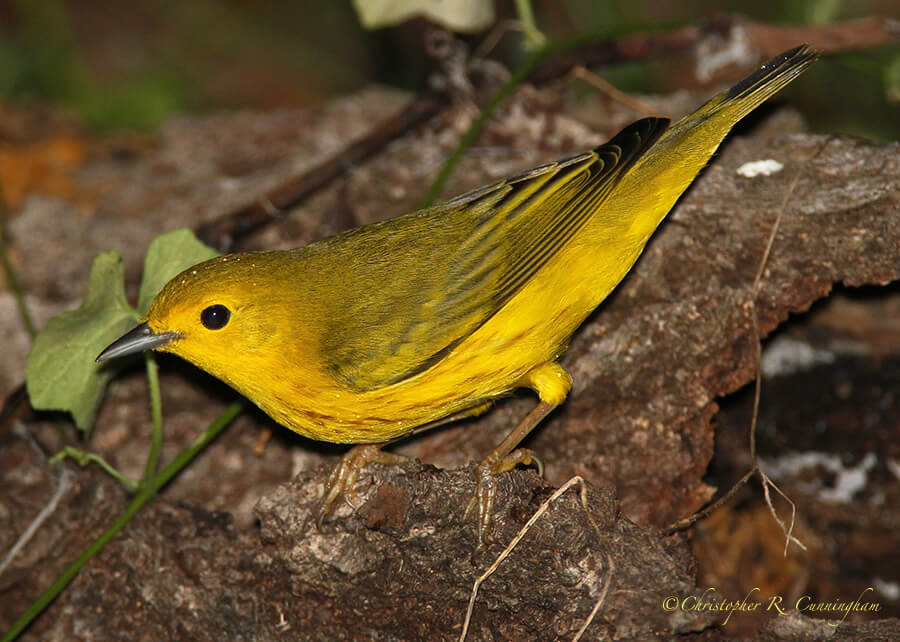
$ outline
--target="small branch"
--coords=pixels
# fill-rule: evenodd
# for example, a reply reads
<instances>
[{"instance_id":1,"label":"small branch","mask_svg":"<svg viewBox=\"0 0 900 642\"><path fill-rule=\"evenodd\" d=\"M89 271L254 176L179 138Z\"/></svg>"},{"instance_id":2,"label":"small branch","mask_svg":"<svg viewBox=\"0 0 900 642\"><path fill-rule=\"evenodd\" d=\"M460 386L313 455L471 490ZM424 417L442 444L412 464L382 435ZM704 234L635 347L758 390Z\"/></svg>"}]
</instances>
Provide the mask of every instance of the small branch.
<instances>
[{"instance_id":1,"label":"small branch","mask_svg":"<svg viewBox=\"0 0 900 642\"><path fill-rule=\"evenodd\" d=\"M827 25L796 27L764 24L738 15L724 15L712 19L702 27L690 26L666 32L644 33L601 39L597 34L578 37L562 48L547 47L554 50L531 69L524 80L536 85L542 85L565 76L578 67L598 66L653 59L681 58L695 55L698 46L712 37L722 40L720 47L727 46L729 40L738 41L761 59L770 57L801 42L807 42L824 54L862 49L897 42L900 37L900 22L886 18L874 17ZM450 106L449 96L446 92L430 91L418 95L400 112L318 166L287 182L249 204L200 226L195 230L199 239L223 251L230 251L243 238L272 222L345 174L354 166L376 155L390 142L437 115Z\"/></svg>"},{"instance_id":2,"label":"small branch","mask_svg":"<svg viewBox=\"0 0 900 642\"><path fill-rule=\"evenodd\" d=\"M73 446L65 446L51 457L48 461L48 465L52 468L67 458L75 460L82 468L91 463L96 464L109 475L133 491L137 489L139 485L137 481L123 474L114 467L101 456Z\"/></svg>"},{"instance_id":3,"label":"small branch","mask_svg":"<svg viewBox=\"0 0 900 642\"><path fill-rule=\"evenodd\" d=\"M574 476L566 482L542 503L503 551L483 574L476 579L471 590L468 606L459 638L459 642L465 642L467 637L478 593L480 587L500 566L530 530L538 519L548 511L551 505L571 488L576 485L581 486L579 495L583 510L593 529L600 535L601 532L587 504L587 487L584 479L580 476ZM586 620L574 638L575 641L579 640L590 624L606 598L612 578L613 566L612 560L607 556L608 573L600 597Z\"/></svg>"},{"instance_id":4,"label":"small branch","mask_svg":"<svg viewBox=\"0 0 900 642\"><path fill-rule=\"evenodd\" d=\"M771 479L765 472L757 468L761 477L765 502L773 518L781 528L785 536L784 557L787 557L789 546L792 542L799 546L802 550L806 551L807 547L800 540L793 536L793 532L796 520L796 505ZM788 526L779 517L772 501L769 488L773 488L787 501L791 508L791 517Z\"/></svg>"},{"instance_id":5,"label":"small branch","mask_svg":"<svg viewBox=\"0 0 900 642\"><path fill-rule=\"evenodd\" d=\"M721 39L720 48L728 47L729 41L740 42L760 59L767 59L800 43L807 43L824 55L863 49L900 42L900 21L879 17L872 17L825 25L786 26L763 23L735 14L713 16L705 25L685 27L665 32L633 34L617 38L590 41L579 47L552 58L540 65L529 77L530 82L540 85L565 76L577 67L599 66L656 59L682 58L694 55L698 46L712 37Z\"/></svg>"},{"instance_id":6,"label":"small branch","mask_svg":"<svg viewBox=\"0 0 900 642\"><path fill-rule=\"evenodd\" d=\"M579 66L572 71L572 77L579 79L589 84L613 101L617 102L643 115L652 117L665 116L643 101L627 93L620 90L611 83L601 76L592 72L586 68Z\"/></svg>"},{"instance_id":7,"label":"small branch","mask_svg":"<svg viewBox=\"0 0 900 642\"><path fill-rule=\"evenodd\" d=\"M758 470L758 465L754 462L750 470L745 473L726 493L710 504L691 515L675 522L657 531L658 536L668 536L680 531L684 530L715 512L730 501L740 489L744 487Z\"/></svg>"},{"instance_id":8,"label":"small branch","mask_svg":"<svg viewBox=\"0 0 900 642\"><path fill-rule=\"evenodd\" d=\"M604 66L621 63L661 58L683 57L689 54L704 35L703 31L697 27L692 26L668 32L635 34L618 38L588 39L582 45L548 59L537 67L528 77L529 82L538 85L543 85L566 76L578 67Z\"/></svg>"},{"instance_id":9,"label":"small branch","mask_svg":"<svg viewBox=\"0 0 900 642\"><path fill-rule=\"evenodd\" d=\"M72 473L68 469L63 469L58 479L58 486L52 497L44 507L32 521L8 552L2 562L0 562L0 574L2 574L21 549L28 543L43 523L56 509L62 497L67 491L70 485L72 477Z\"/></svg>"},{"instance_id":10,"label":"small branch","mask_svg":"<svg viewBox=\"0 0 900 642\"><path fill-rule=\"evenodd\" d=\"M449 102L448 96L443 92L430 91L417 96L399 113L380 124L363 137L314 168L280 186L254 202L197 228L196 233L200 240L224 252L230 250L239 240L276 219L311 196L329 185L332 181L348 172L352 167L370 158L395 139L405 134L414 127L438 114Z\"/></svg>"},{"instance_id":11,"label":"small branch","mask_svg":"<svg viewBox=\"0 0 900 642\"><path fill-rule=\"evenodd\" d=\"M738 16L734 20L746 31L746 37L751 46L765 58L771 57L784 50L804 42L825 55L857 50L863 50L883 45L900 44L900 20L875 16L823 25L772 25Z\"/></svg>"}]
</instances>

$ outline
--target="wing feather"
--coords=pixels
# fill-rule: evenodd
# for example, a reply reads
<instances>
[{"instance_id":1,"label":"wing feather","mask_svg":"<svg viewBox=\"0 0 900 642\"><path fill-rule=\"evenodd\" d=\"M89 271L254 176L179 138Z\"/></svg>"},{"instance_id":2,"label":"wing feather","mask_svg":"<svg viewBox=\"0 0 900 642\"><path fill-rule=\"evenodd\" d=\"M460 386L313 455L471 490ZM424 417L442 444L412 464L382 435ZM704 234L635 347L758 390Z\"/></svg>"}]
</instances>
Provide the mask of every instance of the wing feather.
<instances>
[{"instance_id":1,"label":"wing feather","mask_svg":"<svg viewBox=\"0 0 900 642\"><path fill-rule=\"evenodd\" d=\"M345 254L354 258L341 276L356 281L349 291L366 293L355 300L343 300L322 338L321 352L333 377L357 391L372 390L402 381L432 367L506 304L563 247L592 216L634 161L649 149L668 124L667 119L647 118L630 125L607 143L590 152L542 166L503 181L470 192L434 208L357 230L328 241L346 244Z\"/></svg>"}]
</instances>

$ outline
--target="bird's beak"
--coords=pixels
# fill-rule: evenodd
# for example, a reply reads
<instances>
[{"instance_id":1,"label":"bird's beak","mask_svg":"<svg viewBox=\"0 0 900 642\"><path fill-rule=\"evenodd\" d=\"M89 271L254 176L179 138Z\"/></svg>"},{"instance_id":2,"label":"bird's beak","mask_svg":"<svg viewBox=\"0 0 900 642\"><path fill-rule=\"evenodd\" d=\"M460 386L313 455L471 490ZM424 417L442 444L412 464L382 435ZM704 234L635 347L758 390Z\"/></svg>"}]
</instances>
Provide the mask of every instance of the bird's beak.
<instances>
[{"instance_id":1,"label":"bird's beak","mask_svg":"<svg viewBox=\"0 0 900 642\"><path fill-rule=\"evenodd\" d=\"M155 333L146 323L142 323L115 341L102 351L96 359L96 363L115 358L137 353L150 349L154 349L164 346L180 336L177 332Z\"/></svg>"}]
</instances>

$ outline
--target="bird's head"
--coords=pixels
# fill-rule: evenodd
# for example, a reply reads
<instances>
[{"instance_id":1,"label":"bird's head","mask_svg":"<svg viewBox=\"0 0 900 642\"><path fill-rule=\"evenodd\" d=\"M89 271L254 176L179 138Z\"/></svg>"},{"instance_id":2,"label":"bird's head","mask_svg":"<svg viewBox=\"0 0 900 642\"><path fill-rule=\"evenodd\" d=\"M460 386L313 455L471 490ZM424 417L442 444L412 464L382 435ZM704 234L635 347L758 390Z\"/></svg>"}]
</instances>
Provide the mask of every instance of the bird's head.
<instances>
[{"instance_id":1,"label":"bird's head","mask_svg":"<svg viewBox=\"0 0 900 642\"><path fill-rule=\"evenodd\" d=\"M286 272L286 258L281 251L235 254L217 257L191 267L175 277L159 292L140 324L107 347L96 359L102 361L151 349L173 353L241 389L263 365L269 371L280 366L280 362L290 358L290 346L297 342L283 340L293 329L297 337L296 326L302 315L297 309L298 301L291 294L293 280Z\"/></svg>"}]
</instances>

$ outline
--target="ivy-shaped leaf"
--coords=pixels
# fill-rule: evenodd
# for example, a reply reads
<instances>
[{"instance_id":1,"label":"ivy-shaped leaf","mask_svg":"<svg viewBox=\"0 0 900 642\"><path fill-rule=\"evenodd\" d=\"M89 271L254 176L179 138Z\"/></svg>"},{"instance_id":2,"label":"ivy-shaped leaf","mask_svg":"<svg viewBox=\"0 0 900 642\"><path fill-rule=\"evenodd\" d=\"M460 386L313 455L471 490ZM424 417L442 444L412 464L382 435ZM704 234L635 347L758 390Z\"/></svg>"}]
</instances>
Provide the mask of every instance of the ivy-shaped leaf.
<instances>
[{"instance_id":1,"label":"ivy-shaped leaf","mask_svg":"<svg viewBox=\"0 0 900 642\"><path fill-rule=\"evenodd\" d=\"M37 335L26 363L26 384L33 408L41 410L70 411L78 428L87 432L91 427L108 381L121 367L122 359L97 364L94 360L103 349L137 324L158 292L171 278L192 265L216 256L216 251L198 241L190 231L181 229L163 235L152 241L146 257L137 311L128 304L124 290L124 271L121 256L114 251L99 255L94 262L85 299L78 309L63 313L51 319L46 328Z\"/></svg>"},{"instance_id":2,"label":"ivy-shaped leaf","mask_svg":"<svg viewBox=\"0 0 900 642\"><path fill-rule=\"evenodd\" d=\"M46 328L37 335L27 359L25 372L27 389L34 409L67 411L72 414L77 428L87 431L91 427L106 385L117 369L109 364L97 364L95 359L100 350L133 326L138 320L137 314L127 302L124 291L124 270L121 256L115 252L107 252L98 256L93 263L87 293L79 309L62 313L51 319Z\"/></svg>"}]
</instances>

